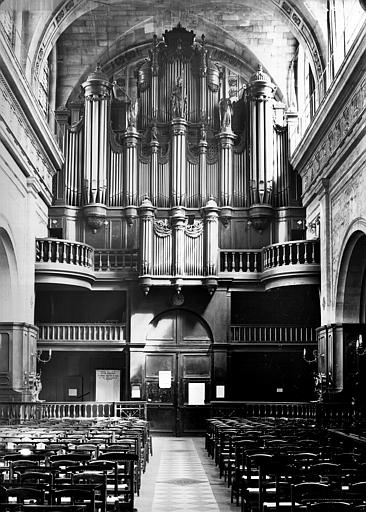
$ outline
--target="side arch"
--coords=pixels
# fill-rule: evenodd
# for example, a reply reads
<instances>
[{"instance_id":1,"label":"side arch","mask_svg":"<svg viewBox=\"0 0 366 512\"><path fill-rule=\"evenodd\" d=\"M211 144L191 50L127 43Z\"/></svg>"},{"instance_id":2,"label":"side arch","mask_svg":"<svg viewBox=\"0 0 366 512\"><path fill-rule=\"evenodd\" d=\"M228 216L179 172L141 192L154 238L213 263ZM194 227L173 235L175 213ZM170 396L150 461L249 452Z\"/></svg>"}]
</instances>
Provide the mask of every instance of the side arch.
<instances>
[{"instance_id":1,"label":"side arch","mask_svg":"<svg viewBox=\"0 0 366 512\"><path fill-rule=\"evenodd\" d=\"M0 322L7 322L14 321L16 315L15 309L17 301L18 289L18 272L14 247L10 237L7 231L4 227L0 227L0 302L2 305L0 312Z\"/></svg>"},{"instance_id":2,"label":"side arch","mask_svg":"<svg viewBox=\"0 0 366 512\"><path fill-rule=\"evenodd\" d=\"M335 320L338 323L365 323L366 271L366 226L359 222L355 222L344 247L338 268L337 277Z\"/></svg>"}]
</instances>

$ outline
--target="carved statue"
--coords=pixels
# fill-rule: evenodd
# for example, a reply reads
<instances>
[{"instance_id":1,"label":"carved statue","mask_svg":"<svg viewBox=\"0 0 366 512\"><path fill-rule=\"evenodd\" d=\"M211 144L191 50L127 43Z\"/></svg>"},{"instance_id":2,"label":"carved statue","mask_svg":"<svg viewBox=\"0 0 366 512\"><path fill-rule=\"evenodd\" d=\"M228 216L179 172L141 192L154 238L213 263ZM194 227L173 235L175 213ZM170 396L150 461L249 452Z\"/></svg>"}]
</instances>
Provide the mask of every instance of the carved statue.
<instances>
[{"instance_id":1,"label":"carved statue","mask_svg":"<svg viewBox=\"0 0 366 512\"><path fill-rule=\"evenodd\" d=\"M127 119L128 127L132 127L135 128L137 123L138 107L138 98L133 98L132 97L128 106Z\"/></svg>"},{"instance_id":2,"label":"carved statue","mask_svg":"<svg viewBox=\"0 0 366 512\"><path fill-rule=\"evenodd\" d=\"M39 373L37 373L33 381L33 386L31 390L32 397L32 401L34 402L38 402L43 401L39 399L39 394L41 393L42 389L41 374Z\"/></svg>"},{"instance_id":3,"label":"carved statue","mask_svg":"<svg viewBox=\"0 0 366 512\"><path fill-rule=\"evenodd\" d=\"M156 125L154 124L151 128L151 141L156 141L158 140L157 133L158 135L158 130Z\"/></svg>"},{"instance_id":4,"label":"carved statue","mask_svg":"<svg viewBox=\"0 0 366 512\"><path fill-rule=\"evenodd\" d=\"M219 105L220 121L220 126L222 131L231 131L232 104L230 98L222 98L220 101Z\"/></svg>"},{"instance_id":5,"label":"carved statue","mask_svg":"<svg viewBox=\"0 0 366 512\"><path fill-rule=\"evenodd\" d=\"M172 92L171 97L171 110L173 118L185 118L186 114L187 102L187 98L183 96L183 88L182 79L179 75L176 80L176 85Z\"/></svg>"}]
</instances>

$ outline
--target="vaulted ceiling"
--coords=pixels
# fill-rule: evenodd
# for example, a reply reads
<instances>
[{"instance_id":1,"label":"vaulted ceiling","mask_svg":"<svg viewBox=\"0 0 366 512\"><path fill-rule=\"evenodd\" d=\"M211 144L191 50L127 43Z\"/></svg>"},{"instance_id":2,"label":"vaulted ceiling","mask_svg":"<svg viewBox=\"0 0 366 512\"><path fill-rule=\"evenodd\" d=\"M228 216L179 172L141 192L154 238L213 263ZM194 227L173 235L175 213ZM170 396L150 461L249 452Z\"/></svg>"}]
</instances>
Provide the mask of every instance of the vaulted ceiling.
<instances>
[{"instance_id":1,"label":"vaulted ceiling","mask_svg":"<svg viewBox=\"0 0 366 512\"><path fill-rule=\"evenodd\" d=\"M326 0L236 0L230 1L202 0L17 0L17 9L23 10L23 24L27 16L28 35L22 39L25 68L29 79L33 80L45 59L49 58L52 51L57 74L57 105L65 104L78 89L79 85L98 63L111 77L125 62L140 59L146 55L154 34L160 38L163 33L179 23L199 37L204 33L208 47L222 52L222 59L247 78L255 71L258 63L262 64L279 88L282 97L286 102L286 86L290 65L299 45L303 47L313 69L314 76L320 76L326 60L325 30L326 26ZM14 2L3 0L1 7Z\"/></svg>"}]
</instances>

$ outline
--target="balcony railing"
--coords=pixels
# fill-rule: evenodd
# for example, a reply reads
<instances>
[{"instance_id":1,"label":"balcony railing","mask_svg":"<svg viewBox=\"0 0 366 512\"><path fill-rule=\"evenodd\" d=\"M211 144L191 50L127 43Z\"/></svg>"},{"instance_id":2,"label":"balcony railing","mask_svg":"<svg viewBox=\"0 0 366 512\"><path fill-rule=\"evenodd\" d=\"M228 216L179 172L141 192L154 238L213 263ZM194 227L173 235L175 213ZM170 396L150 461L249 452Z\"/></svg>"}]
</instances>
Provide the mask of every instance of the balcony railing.
<instances>
[{"instance_id":1,"label":"balcony railing","mask_svg":"<svg viewBox=\"0 0 366 512\"><path fill-rule=\"evenodd\" d=\"M56 263L74 265L82 267L93 268L93 248L88 245L81 243L67 240L47 238L48 239L36 239L36 263Z\"/></svg>"},{"instance_id":2,"label":"balcony railing","mask_svg":"<svg viewBox=\"0 0 366 512\"><path fill-rule=\"evenodd\" d=\"M257 250L224 250L220 252L220 272L235 272L248 273L252 272L257 273L262 271L262 258L261 251Z\"/></svg>"},{"instance_id":3,"label":"balcony railing","mask_svg":"<svg viewBox=\"0 0 366 512\"><path fill-rule=\"evenodd\" d=\"M96 272L105 271L105 272L112 271L137 271L138 261L138 250L117 250L99 249L94 250L94 268Z\"/></svg>"},{"instance_id":4,"label":"balcony railing","mask_svg":"<svg viewBox=\"0 0 366 512\"><path fill-rule=\"evenodd\" d=\"M317 343L315 328L304 326L280 325L273 326L271 325L264 326L252 325L231 325L230 328L231 338L231 342L236 343Z\"/></svg>"},{"instance_id":5,"label":"balcony railing","mask_svg":"<svg viewBox=\"0 0 366 512\"><path fill-rule=\"evenodd\" d=\"M263 249L263 270L264 270L287 265L299 265L320 264L319 245L319 240L305 240L303 241L294 241L272 245Z\"/></svg>"},{"instance_id":6,"label":"balcony railing","mask_svg":"<svg viewBox=\"0 0 366 512\"><path fill-rule=\"evenodd\" d=\"M103 323L95 323L83 324L80 323L76 324L38 324L40 341L55 342L59 341L68 342L121 342L125 341L125 324Z\"/></svg>"},{"instance_id":7,"label":"balcony railing","mask_svg":"<svg viewBox=\"0 0 366 512\"><path fill-rule=\"evenodd\" d=\"M75 419L90 418L112 418L135 417L143 419L147 419L146 406L146 402L141 402L126 401L124 402L21 402L0 402L0 422L11 422L18 423L30 421L48 419L56 419L71 418Z\"/></svg>"}]
</instances>

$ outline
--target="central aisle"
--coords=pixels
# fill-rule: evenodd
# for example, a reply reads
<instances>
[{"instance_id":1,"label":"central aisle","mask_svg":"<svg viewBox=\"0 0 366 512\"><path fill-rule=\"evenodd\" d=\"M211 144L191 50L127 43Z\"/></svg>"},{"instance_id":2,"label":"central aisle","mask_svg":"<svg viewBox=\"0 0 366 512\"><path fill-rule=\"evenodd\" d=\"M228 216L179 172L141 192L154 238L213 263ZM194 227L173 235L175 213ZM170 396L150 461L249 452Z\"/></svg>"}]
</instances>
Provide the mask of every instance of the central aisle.
<instances>
[{"instance_id":1,"label":"central aisle","mask_svg":"<svg viewBox=\"0 0 366 512\"><path fill-rule=\"evenodd\" d=\"M153 455L142 478L141 489L141 496L135 499L135 508L140 512L229 512L239 509L235 506L230 504L230 491L224 482L218 478L218 471L212 459L208 457L204 447L204 438L197 438L153 437Z\"/></svg>"}]
</instances>

